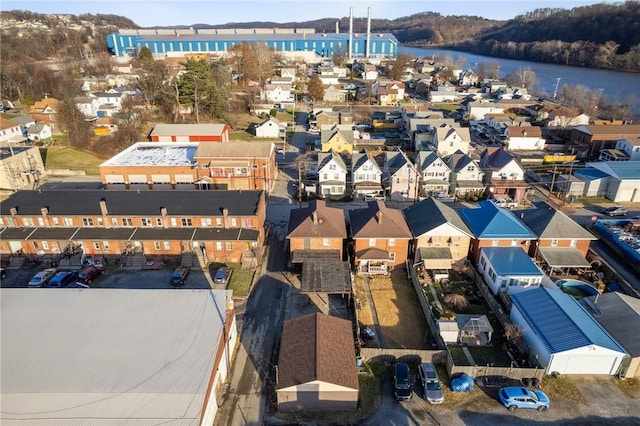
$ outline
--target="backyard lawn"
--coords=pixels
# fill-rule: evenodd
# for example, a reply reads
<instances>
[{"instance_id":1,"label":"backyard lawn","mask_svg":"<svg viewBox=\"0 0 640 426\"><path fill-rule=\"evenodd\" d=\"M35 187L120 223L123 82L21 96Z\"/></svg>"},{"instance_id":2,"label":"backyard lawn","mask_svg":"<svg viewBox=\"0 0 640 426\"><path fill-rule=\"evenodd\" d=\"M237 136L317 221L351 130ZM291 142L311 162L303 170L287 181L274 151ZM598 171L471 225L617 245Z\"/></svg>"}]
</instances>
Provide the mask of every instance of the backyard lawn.
<instances>
[{"instance_id":1,"label":"backyard lawn","mask_svg":"<svg viewBox=\"0 0 640 426\"><path fill-rule=\"evenodd\" d=\"M91 153L86 152L63 146L49 146L45 148L40 148L41 155L46 169L60 169L85 170L87 175L99 175L98 166L105 160L98 157Z\"/></svg>"},{"instance_id":2,"label":"backyard lawn","mask_svg":"<svg viewBox=\"0 0 640 426\"><path fill-rule=\"evenodd\" d=\"M388 276L370 278L369 285L385 343L387 348L427 349L427 343L430 339L426 322L413 287L407 278L405 269L396 269Z\"/></svg>"}]
</instances>

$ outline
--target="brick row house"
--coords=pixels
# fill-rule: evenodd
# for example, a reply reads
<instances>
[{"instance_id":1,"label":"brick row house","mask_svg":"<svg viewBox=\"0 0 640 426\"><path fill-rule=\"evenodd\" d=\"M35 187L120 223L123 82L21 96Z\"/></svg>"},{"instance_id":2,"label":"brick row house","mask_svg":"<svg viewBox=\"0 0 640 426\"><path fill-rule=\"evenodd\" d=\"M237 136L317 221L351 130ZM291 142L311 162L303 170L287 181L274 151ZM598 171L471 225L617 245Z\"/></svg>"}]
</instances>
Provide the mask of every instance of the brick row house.
<instances>
[{"instance_id":1,"label":"brick row house","mask_svg":"<svg viewBox=\"0 0 640 426\"><path fill-rule=\"evenodd\" d=\"M208 262L240 262L257 256L264 242L264 225L266 213L264 191L147 191L133 192L111 191L20 191L13 194L0 205L0 250L3 255L19 254L45 256L57 256L70 251L102 256L108 259L138 253L160 259L174 260L186 253L195 253Z\"/></svg>"},{"instance_id":2,"label":"brick row house","mask_svg":"<svg viewBox=\"0 0 640 426\"><path fill-rule=\"evenodd\" d=\"M264 190L269 193L273 187L278 171L275 159L275 147L272 143L235 141L227 143L219 143L177 142L173 143L153 142L138 142L103 163L99 167L102 184L107 189L116 190Z\"/></svg>"}]
</instances>

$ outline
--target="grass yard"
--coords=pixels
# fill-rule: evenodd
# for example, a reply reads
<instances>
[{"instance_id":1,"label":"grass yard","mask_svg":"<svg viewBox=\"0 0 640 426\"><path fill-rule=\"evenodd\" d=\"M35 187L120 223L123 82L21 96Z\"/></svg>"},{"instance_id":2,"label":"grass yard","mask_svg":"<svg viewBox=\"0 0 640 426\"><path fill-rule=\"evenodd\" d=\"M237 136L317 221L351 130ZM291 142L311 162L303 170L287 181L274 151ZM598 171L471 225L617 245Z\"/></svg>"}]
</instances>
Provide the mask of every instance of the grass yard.
<instances>
[{"instance_id":1,"label":"grass yard","mask_svg":"<svg viewBox=\"0 0 640 426\"><path fill-rule=\"evenodd\" d=\"M637 378L633 379L616 380L617 386L628 396L633 398L640 399L640 379Z\"/></svg>"},{"instance_id":2,"label":"grass yard","mask_svg":"<svg viewBox=\"0 0 640 426\"><path fill-rule=\"evenodd\" d=\"M585 397L581 393L579 389L573 381L569 377L563 376L556 377L550 376L545 376L541 383L541 388L549 397L551 401L558 400L566 401L583 404L587 402Z\"/></svg>"},{"instance_id":3,"label":"grass yard","mask_svg":"<svg viewBox=\"0 0 640 426\"><path fill-rule=\"evenodd\" d=\"M98 167L104 160L91 153L85 152L62 146L49 146L40 150L46 169L60 169L85 170L87 175L99 175Z\"/></svg>"},{"instance_id":4,"label":"grass yard","mask_svg":"<svg viewBox=\"0 0 640 426\"><path fill-rule=\"evenodd\" d=\"M248 296L253 278L255 273L254 269L247 270L243 270L240 264L228 264L227 266L233 269L233 274L232 272L231 278L227 286L227 289L232 290L235 297L244 297Z\"/></svg>"},{"instance_id":5,"label":"grass yard","mask_svg":"<svg viewBox=\"0 0 640 426\"><path fill-rule=\"evenodd\" d=\"M369 284L383 337L387 347L392 348L427 349L427 343L429 339L429 334L426 322L413 287L406 276L406 271L401 268L395 270L388 276L371 278Z\"/></svg>"}]
</instances>

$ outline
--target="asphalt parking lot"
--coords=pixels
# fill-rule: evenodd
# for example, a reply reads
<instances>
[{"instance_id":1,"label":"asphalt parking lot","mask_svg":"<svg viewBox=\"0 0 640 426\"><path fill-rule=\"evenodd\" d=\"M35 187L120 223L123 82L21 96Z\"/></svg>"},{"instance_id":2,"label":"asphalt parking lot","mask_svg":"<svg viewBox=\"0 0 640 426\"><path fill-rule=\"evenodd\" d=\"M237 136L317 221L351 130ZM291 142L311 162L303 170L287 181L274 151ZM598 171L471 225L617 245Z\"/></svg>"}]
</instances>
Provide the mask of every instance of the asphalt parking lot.
<instances>
[{"instance_id":1,"label":"asphalt parking lot","mask_svg":"<svg viewBox=\"0 0 640 426\"><path fill-rule=\"evenodd\" d=\"M164 268L151 270L131 271L107 268L104 274L94 280L91 284L91 288L111 288L134 289L175 289L170 284L170 279L174 268ZM45 267L31 265L25 264L22 268L15 270L8 270L6 278L2 280L1 286L4 288L24 288L33 275ZM191 270L185 281L185 285L177 288L182 289L210 289L209 278L205 276L205 272L197 270ZM224 288L224 286L215 286L214 288Z\"/></svg>"}]
</instances>

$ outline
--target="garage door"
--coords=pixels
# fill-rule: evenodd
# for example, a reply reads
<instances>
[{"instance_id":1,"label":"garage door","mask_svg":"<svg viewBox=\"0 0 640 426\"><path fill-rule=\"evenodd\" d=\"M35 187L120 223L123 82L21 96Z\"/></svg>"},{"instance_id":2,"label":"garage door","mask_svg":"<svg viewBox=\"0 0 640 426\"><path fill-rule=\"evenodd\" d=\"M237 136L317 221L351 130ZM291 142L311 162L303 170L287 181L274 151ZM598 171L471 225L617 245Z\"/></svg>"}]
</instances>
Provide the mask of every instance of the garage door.
<instances>
[{"instance_id":1,"label":"garage door","mask_svg":"<svg viewBox=\"0 0 640 426\"><path fill-rule=\"evenodd\" d=\"M107 184L124 184L124 176L122 175L105 175L105 180Z\"/></svg>"},{"instance_id":2,"label":"garage door","mask_svg":"<svg viewBox=\"0 0 640 426\"><path fill-rule=\"evenodd\" d=\"M139 175L131 174L127 177L129 177L129 182L132 184L139 184L143 183L146 184L147 182L147 176L145 175Z\"/></svg>"},{"instance_id":3,"label":"garage door","mask_svg":"<svg viewBox=\"0 0 640 426\"><path fill-rule=\"evenodd\" d=\"M607 375L615 373L613 370L618 357L606 355L577 355L561 356L555 355L549 367L549 373L556 371L563 374L603 374Z\"/></svg>"}]
</instances>

